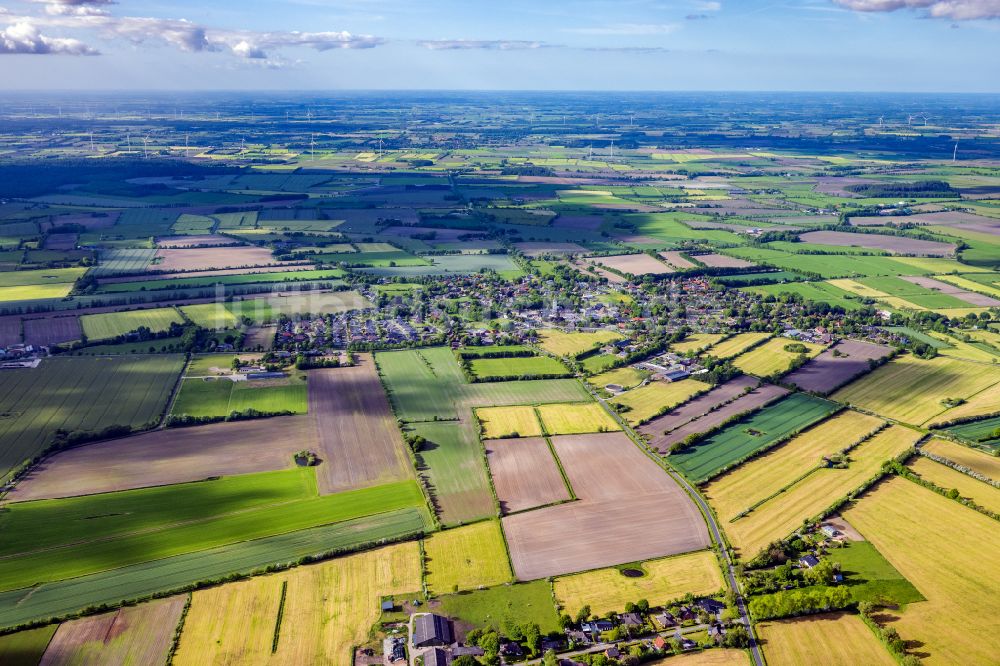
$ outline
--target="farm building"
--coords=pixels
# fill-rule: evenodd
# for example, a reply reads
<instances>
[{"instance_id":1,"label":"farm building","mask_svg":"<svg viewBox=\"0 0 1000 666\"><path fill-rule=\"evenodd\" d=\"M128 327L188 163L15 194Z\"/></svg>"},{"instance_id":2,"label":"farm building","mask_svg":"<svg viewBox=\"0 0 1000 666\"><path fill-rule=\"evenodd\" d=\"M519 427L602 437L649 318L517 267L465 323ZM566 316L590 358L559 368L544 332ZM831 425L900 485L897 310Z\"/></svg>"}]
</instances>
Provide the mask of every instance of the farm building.
<instances>
[{"instance_id":1,"label":"farm building","mask_svg":"<svg viewBox=\"0 0 1000 666\"><path fill-rule=\"evenodd\" d=\"M453 633L451 623L447 618L434 614L425 614L416 617L413 623L413 631L412 644L416 647L426 647L450 645L453 641Z\"/></svg>"},{"instance_id":2,"label":"farm building","mask_svg":"<svg viewBox=\"0 0 1000 666\"><path fill-rule=\"evenodd\" d=\"M424 666L448 666L449 662L449 658L447 652L439 648L433 648L433 649L424 654Z\"/></svg>"}]
</instances>

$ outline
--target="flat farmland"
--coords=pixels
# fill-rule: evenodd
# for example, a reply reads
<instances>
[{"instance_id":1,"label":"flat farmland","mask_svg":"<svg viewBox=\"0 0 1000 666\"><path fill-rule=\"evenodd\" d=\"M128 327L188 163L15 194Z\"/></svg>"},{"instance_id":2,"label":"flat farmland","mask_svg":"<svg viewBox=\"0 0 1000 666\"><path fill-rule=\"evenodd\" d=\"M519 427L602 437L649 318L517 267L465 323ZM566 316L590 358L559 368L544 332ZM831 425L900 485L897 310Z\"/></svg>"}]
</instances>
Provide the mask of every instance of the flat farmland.
<instances>
[{"instance_id":1,"label":"flat farmland","mask_svg":"<svg viewBox=\"0 0 1000 666\"><path fill-rule=\"evenodd\" d=\"M24 341L26 344L46 346L76 341L81 339L82 330L79 318L73 314L69 316L53 317L42 319L27 319L23 320Z\"/></svg>"},{"instance_id":2,"label":"flat farmland","mask_svg":"<svg viewBox=\"0 0 1000 666\"><path fill-rule=\"evenodd\" d=\"M306 382L297 373L281 379L272 379L233 381L227 378L191 377L184 379L171 409L171 416L224 417L234 412L244 412L251 409L267 414L289 412L299 414L306 413L308 408L308 391Z\"/></svg>"},{"instance_id":3,"label":"flat farmland","mask_svg":"<svg viewBox=\"0 0 1000 666\"><path fill-rule=\"evenodd\" d=\"M512 515L502 519L515 574L519 580L529 580L657 558L705 548L709 542L705 525L695 505L676 483L622 433L554 437L553 444L579 501Z\"/></svg>"},{"instance_id":4,"label":"flat farmland","mask_svg":"<svg viewBox=\"0 0 1000 666\"><path fill-rule=\"evenodd\" d=\"M487 459L501 510L505 515L570 499L570 495L560 471L545 439L538 437L494 440L485 443Z\"/></svg>"},{"instance_id":5,"label":"flat farmland","mask_svg":"<svg viewBox=\"0 0 1000 666\"><path fill-rule=\"evenodd\" d=\"M51 624L39 628L19 631L19 632L0 636L0 663L12 666L38 666L41 658L59 625Z\"/></svg>"},{"instance_id":6,"label":"flat farmland","mask_svg":"<svg viewBox=\"0 0 1000 666\"><path fill-rule=\"evenodd\" d=\"M881 250L899 254L911 254L938 257L949 256L955 254L955 246L951 244L910 238L906 237L875 234L862 234L833 231L815 231L805 233L799 236L800 241L811 243L849 247L863 247Z\"/></svg>"},{"instance_id":7,"label":"flat farmland","mask_svg":"<svg viewBox=\"0 0 1000 666\"><path fill-rule=\"evenodd\" d=\"M823 465L825 457L838 453L870 434L884 422L880 419L852 411L844 411L820 423L761 456L717 478L705 487L704 492L721 519L729 521L755 504L775 495L808 472Z\"/></svg>"},{"instance_id":8,"label":"flat farmland","mask_svg":"<svg viewBox=\"0 0 1000 666\"><path fill-rule=\"evenodd\" d=\"M22 343L22 319L18 316L4 316L0 318L0 345L7 346Z\"/></svg>"},{"instance_id":9,"label":"flat farmland","mask_svg":"<svg viewBox=\"0 0 1000 666\"><path fill-rule=\"evenodd\" d=\"M670 456L670 463L698 484L705 481L739 460L817 422L837 409L837 405L828 401L802 394L795 394L745 419L731 425L705 440Z\"/></svg>"},{"instance_id":10,"label":"flat farmland","mask_svg":"<svg viewBox=\"0 0 1000 666\"><path fill-rule=\"evenodd\" d=\"M543 356L535 357L497 358L489 358L475 359L470 362L471 371L476 377L483 380L494 379L515 379L525 377L562 377L571 376L571 371L560 361L551 357Z\"/></svg>"},{"instance_id":11,"label":"flat farmland","mask_svg":"<svg viewBox=\"0 0 1000 666\"><path fill-rule=\"evenodd\" d=\"M750 559L773 540L786 537L801 525L803 520L815 517L836 500L861 486L879 473L882 464L911 447L920 439L920 433L902 426L892 426L862 444L851 452L847 469L818 469L793 484L759 506L747 515L722 526L743 559ZM736 505L740 498L722 499L723 504Z\"/></svg>"},{"instance_id":12,"label":"flat farmland","mask_svg":"<svg viewBox=\"0 0 1000 666\"><path fill-rule=\"evenodd\" d=\"M855 340L846 339L817 356L800 368L785 377L785 381L795 385L803 390L825 395L870 370L869 360L877 361L889 355L893 350L888 347Z\"/></svg>"},{"instance_id":13,"label":"flat farmland","mask_svg":"<svg viewBox=\"0 0 1000 666\"><path fill-rule=\"evenodd\" d=\"M735 268L748 268L756 265L749 261L725 255L713 254L699 255L693 258L708 267Z\"/></svg>"},{"instance_id":14,"label":"flat farmland","mask_svg":"<svg viewBox=\"0 0 1000 666\"><path fill-rule=\"evenodd\" d=\"M1000 382L1000 369L989 365L939 357L927 360L906 355L893 360L835 393L832 399L860 407L900 421L917 424L927 423L945 410L942 399L968 399Z\"/></svg>"},{"instance_id":15,"label":"flat farmland","mask_svg":"<svg viewBox=\"0 0 1000 666\"><path fill-rule=\"evenodd\" d=\"M624 338L621 334L611 331L583 332L563 332L556 329L546 329L538 332L539 340L539 346L546 351L557 356L576 357L587 351L600 347L606 344Z\"/></svg>"},{"instance_id":16,"label":"flat farmland","mask_svg":"<svg viewBox=\"0 0 1000 666\"><path fill-rule=\"evenodd\" d=\"M645 599L654 607L682 598L689 593L697 596L714 594L723 589L724 585L718 561L714 553L709 550L644 562L638 567L646 573L643 577L630 578L623 575L618 568L603 569L557 578L553 583L554 592L561 611L575 617L582 606L589 606L592 613L601 616L609 612L623 612L627 603Z\"/></svg>"},{"instance_id":17,"label":"flat farmland","mask_svg":"<svg viewBox=\"0 0 1000 666\"><path fill-rule=\"evenodd\" d=\"M938 425L958 419L965 419L973 417L980 418L1000 414L1000 391L994 390L984 390L968 398L964 403L942 412L925 423L929 427L938 427Z\"/></svg>"},{"instance_id":18,"label":"flat farmland","mask_svg":"<svg viewBox=\"0 0 1000 666\"><path fill-rule=\"evenodd\" d=\"M737 398L746 391L755 387L759 383L756 379L745 375L741 375L724 383L701 395L662 416L655 418L638 428L639 432L647 437L655 448L660 448L655 441L662 435L678 428Z\"/></svg>"},{"instance_id":19,"label":"flat farmland","mask_svg":"<svg viewBox=\"0 0 1000 666\"><path fill-rule=\"evenodd\" d=\"M371 354L359 354L353 367L313 370L309 375L309 414L315 419L318 436L317 454L324 462L316 468L320 493L324 494L411 478L412 474L404 443L383 390Z\"/></svg>"},{"instance_id":20,"label":"flat farmland","mask_svg":"<svg viewBox=\"0 0 1000 666\"><path fill-rule=\"evenodd\" d=\"M746 373L760 377L767 377L785 372L791 368L793 362L802 355L811 358L823 351L823 346L811 343L802 343L779 337L771 340L734 359L734 365ZM788 351L787 347L792 345L801 345L805 347L805 352Z\"/></svg>"},{"instance_id":21,"label":"flat farmland","mask_svg":"<svg viewBox=\"0 0 1000 666\"><path fill-rule=\"evenodd\" d=\"M246 317L257 323L273 323L283 314L291 318L301 317L307 314L333 314L355 310L364 310L372 307L371 303L356 291L333 291L310 290L299 292L277 293L262 297L229 302L227 306L236 318Z\"/></svg>"},{"instance_id":22,"label":"flat farmland","mask_svg":"<svg viewBox=\"0 0 1000 666\"><path fill-rule=\"evenodd\" d=\"M679 251L664 251L657 254L669 264L678 270L683 270L693 268L697 268L697 265L688 259Z\"/></svg>"},{"instance_id":23,"label":"flat farmland","mask_svg":"<svg viewBox=\"0 0 1000 666\"><path fill-rule=\"evenodd\" d=\"M693 419L682 425L666 433L652 437L651 443L657 451L665 454L669 452L671 447L683 441L690 435L709 431L725 422L729 419L740 414L752 412L773 402L783 397L789 393L788 389L770 384L760 386L713 411L708 412L703 416Z\"/></svg>"},{"instance_id":24,"label":"flat farmland","mask_svg":"<svg viewBox=\"0 0 1000 666\"><path fill-rule=\"evenodd\" d=\"M623 406L627 408L623 413L625 419L634 426L640 425L651 419L705 391L709 390L709 385L693 379L686 379L676 382L668 382L664 381L652 382L638 388L619 395L609 401L614 404Z\"/></svg>"},{"instance_id":25,"label":"flat farmland","mask_svg":"<svg viewBox=\"0 0 1000 666\"><path fill-rule=\"evenodd\" d=\"M484 587L489 587L511 581L512 576L499 523L493 519L435 533L427 537L424 542L424 564L426 572L426 584L431 594L438 595Z\"/></svg>"},{"instance_id":26,"label":"flat farmland","mask_svg":"<svg viewBox=\"0 0 1000 666\"><path fill-rule=\"evenodd\" d=\"M379 616L381 596L414 593L420 590L421 571L418 545L414 542L386 547L295 569L291 571L195 592L174 663L179 665L214 663L258 663L291 664L322 663L351 664L353 646L363 642ZM287 586L276 653L272 649L283 581Z\"/></svg>"},{"instance_id":27,"label":"flat farmland","mask_svg":"<svg viewBox=\"0 0 1000 666\"><path fill-rule=\"evenodd\" d=\"M689 352L699 352L716 344L724 338L725 334L694 333L687 336L680 342L675 343L671 345L670 349L679 354L685 354Z\"/></svg>"},{"instance_id":28,"label":"flat farmland","mask_svg":"<svg viewBox=\"0 0 1000 666\"><path fill-rule=\"evenodd\" d=\"M948 432L964 440L996 449L1000 447L1000 436L996 433L1000 432L1000 416L960 424L949 427Z\"/></svg>"},{"instance_id":29,"label":"flat farmland","mask_svg":"<svg viewBox=\"0 0 1000 666\"><path fill-rule=\"evenodd\" d=\"M700 652L689 653L664 659L647 662L650 666L747 666L751 663L745 651L736 649L717 648Z\"/></svg>"},{"instance_id":30,"label":"flat farmland","mask_svg":"<svg viewBox=\"0 0 1000 666\"><path fill-rule=\"evenodd\" d=\"M590 259L596 263L623 273L636 276L669 274L677 271L673 267L645 253L595 257Z\"/></svg>"},{"instance_id":31,"label":"flat farmland","mask_svg":"<svg viewBox=\"0 0 1000 666\"><path fill-rule=\"evenodd\" d=\"M429 444L417 454L417 473L425 479L430 489L434 505L443 524L454 525L481 519L496 514L496 507L489 485L489 480L482 458L482 450L475 424L469 419L458 422L436 422L417 423L410 426L414 434L425 437Z\"/></svg>"},{"instance_id":32,"label":"flat farmland","mask_svg":"<svg viewBox=\"0 0 1000 666\"><path fill-rule=\"evenodd\" d=\"M208 248L199 247L181 248L165 248L157 250L149 270L157 272L173 272L252 267L278 265L282 264L274 258L269 248L251 246Z\"/></svg>"},{"instance_id":33,"label":"flat farmland","mask_svg":"<svg viewBox=\"0 0 1000 666\"><path fill-rule=\"evenodd\" d=\"M595 387L602 388L613 384L621 387L627 390L638 386L647 378L649 373L637 370L632 367L624 367L601 373L587 379L587 382Z\"/></svg>"},{"instance_id":34,"label":"flat farmland","mask_svg":"<svg viewBox=\"0 0 1000 666\"><path fill-rule=\"evenodd\" d=\"M184 316L195 324L204 328L212 330L219 330L229 328L235 328L239 325L239 321L223 303L207 303L205 304L182 306L178 309Z\"/></svg>"},{"instance_id":35,"label":"flat farmland","mask_svg":"<svg viewBox=\"0 0 1000 666\"><path fill-rule=\"evenodd\" d=\"M969 468L995 481L1000 481L1000 457L995 456L939 438L933 438L921 446L921 450L946 459Z\"/></svg>"},{"instance_id":36,"label":"flat farmland","mask_svg":"<svg viewBox=\"0 0 1000 666\"><path fill-rule=\"evenodd\" d=\"M132 358L51 358L43 360L38 368L5 370L0 376L0 412L8 416L0 420L0 469L4 473L42 450L57 429L76 430L97 430L116 424L138 427L158 422L183 366L183 356L162 355L154 357Z\"/></svg>"},{"instance_id":37,"label":"flat farmland","mask_svg":"<svg viewBox=\"0 0 1000 666\"><path fill-rule=\"evenodd\" d=\"M771 334L767 333L742 333L731 337L709 348L704 354L723 360L735 357L741 354L749 348L769 338Z\"/></svg>"},{"instance_id":38,"label":"flat farmland","mask_svg":"<svg viewBox=\"0 0 1000 666\"><path fill-rule=\"evenodd\" d=\"M475 412L483 428L483 439L500 439L514 437L539 437L542 432L534 407L528 406L512 406L504 407L478 408Z\"/></svg>"},{"instance_id":39,"label":"flat farmland","mask_svg":"<svg viewBox=\"0 0 1000 666\"><path fill-rule=\"evenodd\" d=\"M907 466L919 477L947 490L956 489L962 498L971 500L976 504L994 513L1000 514L1000 489L982 481L925 457L917 456Z\"/></svg>"},{"instance_id":40,"label":"flat farmland","mask_svg":"<svg viewBox=\"0 0 1000 666\"><path fill-rule=\"evenodd\" d=\"M822 664L832 666L854 666L861 664L868 666L894 666L897 662L888 651L858 616L844 613L832 613L795 619L760 623L756 628L768 663L772 666L799 666L803 664Z\"/></svg>"},{"instance_id":41,"label":"flat farmland","mask_svg":"<svg viewBox=\"0 0 1000 666\"><path fill-rule=\"evenodd\" d=\"M10 502L78 496L197 481L210 477L238 475L285 469L292 466L294 453L303 449L316 450L318 437L316 425L309 416L290 416L262 420L221 423L171 430L159 430L113 441L98 443L61 452L36 466L6 497Z\"/></svg>"},{"instance_id":42,"label":"flat farmland","mask_svg":"<svg viewBox=\"0 0 1000 666\"><path fill-rule=\"evenodd\" d=\"M995 298L959 288L952 284L924 276L908 276L901 279L903 279L924 288L954 296L972 306L991 307L1000 306L1000 301Z\"/></svg>"},{"instance_id":43,"label":"flat farmland","mask_svg":"<svg viewBox=\"0 0 1000 666\"><path fill-rule=\"evenodd\" d=\"M90 341L110 339L125 335L134 331L141 327L147 328L154 333L166 332L172 324L184 324L184 319L175 308L171 307L142 310L143 309L101 314L81 315L80 322L84 333Z\"/></svg>"},{"instance_id":44,"label":"flat farmland","mask_svg":"<svg viewBox=\"0 0 1000 666\"><path fill-rule=\"evenodd\" d=\"M611 415L599 404L595 402L585 403L551 404L542 405L536 408L540 420L544 427L546 433L552 435L567 435L617 431L621 428Z\"/></svg>"},{"instance_id":45,"label":"flat farmland","mask_svg":"<svg viewBox=\"0 0 1000 666\"><path fill-rule=\"evenodd\" d=\"M48 646L39 666L59 666L66 664L156 664L165 662L186 601L185 596L176 596L120 609L114 612L77 619L60 625Z\"/></svg>"},{"instance_id":46,"label":"flat farmland","mask_svg":"<svg viewBox=\"0 0 1000 666\"><path fill-rule=\"evenodd\" d=\"M977 611L991 622L1000 612L1000 579L990 573L1000 568L1000 535L993 520L903 478L893 477L868 492L844 515L927 600L906 607L891 624L904 639L922 643L918 650L923 664L992 663L1000 650L1000 636L995 632L970 635L968 614L962 612L971 597L977 599Z\"/></svg>"}]
</instances>

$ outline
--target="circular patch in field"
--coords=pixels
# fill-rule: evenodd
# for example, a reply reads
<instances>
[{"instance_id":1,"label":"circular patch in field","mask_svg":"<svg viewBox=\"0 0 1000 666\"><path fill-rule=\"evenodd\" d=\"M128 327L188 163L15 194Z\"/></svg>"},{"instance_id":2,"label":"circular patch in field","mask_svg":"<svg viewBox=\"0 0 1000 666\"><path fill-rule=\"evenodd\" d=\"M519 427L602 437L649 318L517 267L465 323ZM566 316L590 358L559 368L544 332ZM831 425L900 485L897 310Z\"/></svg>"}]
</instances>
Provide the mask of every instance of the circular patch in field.
<instances>
[{"instance_id":1,"label":"circular patch in field","mask_svg":"<svg viewBox=\"0 0 1000 666\"><path fill-rule=\"evenodd\" d=\"M639 569L631 568L620 569L621 574L626 577L631 578L639 578L645 576L645 572Z\"/></svg>"}]
</instances>

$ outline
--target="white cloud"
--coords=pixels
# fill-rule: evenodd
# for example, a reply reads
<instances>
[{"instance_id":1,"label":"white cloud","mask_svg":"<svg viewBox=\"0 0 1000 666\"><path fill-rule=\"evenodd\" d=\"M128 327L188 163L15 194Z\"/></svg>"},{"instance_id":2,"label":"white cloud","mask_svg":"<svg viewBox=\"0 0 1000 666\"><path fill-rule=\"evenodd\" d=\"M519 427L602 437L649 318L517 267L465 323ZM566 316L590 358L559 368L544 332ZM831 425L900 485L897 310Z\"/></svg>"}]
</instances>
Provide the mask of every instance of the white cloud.
<instances>
[{"instance_id":1,"label":"white cloud","mask_svg":"<svg viewBox=\"0 0 1000 666\"><path fill-rule=\"evenodd\" d=\"M26 21L11 24L0 32L0 54L54 54L77 55L97 55L98 51L75 39L51 37L42 34L37 27Z\"/></svg>"},{"instance_id":2,"label":"white cloud","mask_svg":"<svg viewBox=\"0 0 1000 666\"><path fill-rule=\"evenodd\" d=\"M453 40L421 40L417 44L426 49L433 50L527 50L549 48L553 46L542 42L521 40L478 40L457 39Z\"/></svg>"},{"instance_id":3,"label":"white cloud","mask_svg":"<svg viewBox=\"0 0 1000 666\"><path fill-rule=\"evenodd\" d=\"M617 23L603 26L588 27L580 28L565 28L564 32L589 35L649 35L668 34L676 31L679 27L675 24L657 24L635 23Z\"/></svg>"},{"instance_id":4,"label":"white cloud","mask_svg":"<svg viewBox=\"0 0 1000 666\"><path fill-rule=\"evenodd\" d=\"M863 12L891 12L905 9L916 10L925 10L928 17L955 20L996 19L1000 18L1000 0L833 0L836 4L851 10Z\"/></svg>"}]
</instances>

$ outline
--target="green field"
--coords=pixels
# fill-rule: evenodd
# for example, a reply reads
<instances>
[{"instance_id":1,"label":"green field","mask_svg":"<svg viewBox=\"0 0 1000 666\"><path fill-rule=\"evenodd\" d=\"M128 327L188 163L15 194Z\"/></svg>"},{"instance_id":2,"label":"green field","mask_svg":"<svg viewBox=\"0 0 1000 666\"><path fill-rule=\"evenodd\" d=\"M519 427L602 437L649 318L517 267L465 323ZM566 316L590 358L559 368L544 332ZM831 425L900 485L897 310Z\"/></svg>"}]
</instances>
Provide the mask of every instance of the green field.
<instances>
[{"instance_id":1,"label":"green field","mask_svg":"<svg viewBox=\"0 0 1000 666\"><path fill-rule=\"evenodd\" d=\"M441 611L447 615L478 626L496 626L501 629L506 621L518 626L528 623L537 623L543 634L559 630L558 615L552 598L551 585L545 581L537 581L529 583L521 583L449 595L439 598Z\"/></svg>"},{"instance_id":2,"label":"green field","mask_svg":"<svg viewBox=\"0 0 1000 666\"><path fill-rule=\"evenodd\" d=\"M103 340L110 339L125 335L135 331L141 327L146 327L153 333L161 333L169 330L172 324L184 324L184 319L174 307L87 315L80 316L80 320L84 333L89 340Z\"/></svg>"},{"instance_id":3,"label":"green field","mask_svg":"<svg viewBox=\"0 0 1000 666\"><path fill-rule=\"evenodd\" d=\"M87 268L54 268L50 269L11 271L0 272L0 288L45 285L57 285L72 284L86 272Z\"/></svg>"},{"instance_id":4,"label":"green field","mask_svg":"<svg viewBox=\"0 0 1000 666\"><path fill-rule=\"evenodd\" d=\"M845 547L829 550L829 559L835 563L839 563L847 585L856 601L868 601L879 603L889 600L896 604L905 604L924 600L920 592L893 567L869 541L850 541Z\"/></svg>"},{"instance_id":5,"label":"green field","mask_svg":"<svg viewBox=\"0 0 1000 666\"><path fill-rule=\"evenodd\" d=\"M671 464L697 483L708 480L734 463L787 437L815 423L839 408L835 403L804 394L795 393L777 403L725 428L719 432L668 458Z\"/></svg>"},{"instance_id":6,"label":"green field","mask_svg":"<svg viewBox=\"0 0 1000 666\"><path fill-rule=\"evenodd\" d=\"M38 666L47 647L59 625L51 624L51 625L7 635L0 637L0 662L6 666Z\"/></svg>"},{"instance_id":7,"label":"green field","mask_svg":"<svg viewBox=\"0 0 1000 666\"><path fill-rule=\"evenodd\" d=\"M0 626L9 627L30 621L68 614L92 605L117 603L123 600L175 589L201 581L211 581L236 573L251 573L273 563L290 563L304 556L351 549L373 542L419 535L428 529L426 510L414 508L405 508L338 523L257 539L129 566L52 583L0 593Z\"/></svg>"},{"instance_id":8,"label":"green field","mask_svg":"<svg viewBox=\"0 0 1000 666\"><path fill-rule=\"evenodd\" d=\"M181 313L195 324L203 328L214 330L218 330L237 327L239 323L236 317L222 303L209 303L205 304L184 306L179 308Z\"/></svg>"},{"instance_id":9,"label":"green field","mask_svg":"<svg viewBox=\"0 0 1000 666\"><path fill-rule=\"evenodd\" d=\"M599 373L604 372L615 366L619 359L615 356L611 354L600 353L588 356L578 361L586 372L591 373Z\"/></svg>"},{"instance_id":10,"label":"green field","mask_svg":"<svg viewBox=\"0 0 1000 666\"><path fill-rule=\"evenodd\" d=\"M319 497L315 495L314 468L303 468L282 472L236 477L237 487L221 486L232 492L213 499L213 485L222 481L178 485L63 500L47 500L15 506L3 519L10 526L29 524L47 526L26 531L24 540L5 544L3 552L8 556L0 562L0 589L8 590L44 582L56 581L259 538L277 535L410 507L424 507L424 497L416 481L394 483ZM274 475L288 474L299 487L283 487L272 496L271 484L276 482ZM135 506L149 508L135 515ZM202 497L201 503L190 499Z\"/></svg>"},{"instance_id":11,"label":"green field","mask_svg":"<svg viewBox=\"0 0 1000 666\"><path fill-rule=\"evenodd\" d=\"M963 308L973 307L970 303L947 294L943 294L896 277L872 277L857 280L863 284L869 287L903 299L918 306L930 309Z\"/></svg>"},{"instance_id":12,"label":"green field","mask_svg":"<svg viewBox=\"0 0 1000 666\"><path fill-rule=\"evenodd\" d=\"M473 374L481 380L498 379L512 379L536 377L566 377L572 374L570 370L558 360L550 357L540 356L533 357L495 358L485 358L472 360L470 366Z\"/></svg>"},{"instance_id":13,"label":"green field","mask_svg":"<svg viewBox=\"0 0 1000 666\"><path fill-rule=\"evenodd\" d=\"M948 432L956 436L969 441L996 449L1000 449L1000 417L992 418L976 421L955 426L948 428Z\"/></svg>"},{"instance_id":14,"label":"green field","mask_svg":"<svg viewBox=\"0 0 1000 666\"><path fill-rule=\"evenodd\" d=\"M857 255L853 254L820 255L798 254L765 248L752 247L725 249L723 253L762 264L768 264L774 267L809 274L816 274L825 279L842 277L871 276L925 275L933 272L910 265L889 257Z\"/></svg>"},{"instance_id":15,"label":"green field","mask_svg":"<svg viewBox=\"0 0 1000 666\"><path fill-rule=\"evenodd\" d=\"M38 368L4 370L0 375L0 440L0 474L4 474L24 460L36 455L48 445L57 428L72 431L96 431L112 425L126 425L137 428L158 422L183 366L183 357L174 354L152 357L122 358L46 358Z\"/></svg>"},{"instance_id":16,"label":"green field","mask_svg":"<svg viewBox=\"0 0 1000 666\"><path fill-rule=\"evenodd\" d=\"M306 413L308 408L308 389L306 380L294 373L285 379L269 380L251 380L235 382L228 379L194 378L184 379L171 411L171 416L224 417L233 412L242 412L251 409L266 413L285 412Z\"/></svg>"},{"instance_id":17,"label":"green field","mask_svg":"<svg viewBox=\"0 0 1000 666\"><path fill-rule=\"evenodd\" d=\"M845 291L824 282L791 282L793 283L775 284L746 287L742 290L758 294L778 296L784 293L790 293L800 296L804 299L819 302L824 302L834 307L841 307L847 310L861 309L864 305L859 298Z\"/></svg>"},{"instance_id":18,"label":"green field","mask_svg":"<svg viewBox=\"0 0 1000 666\"><path fill-rule=\"evenodd\" d=\"M482 451L475 427L471 420L460 422L434 422L418 423L411 426L414 433L425 437L430 444L417 454L419 460L427 469L418 466L428 477L438 513L443 524L450 525L473 521L496 514L496 508L485 469Z\"/></svg>"}]
</instances>

